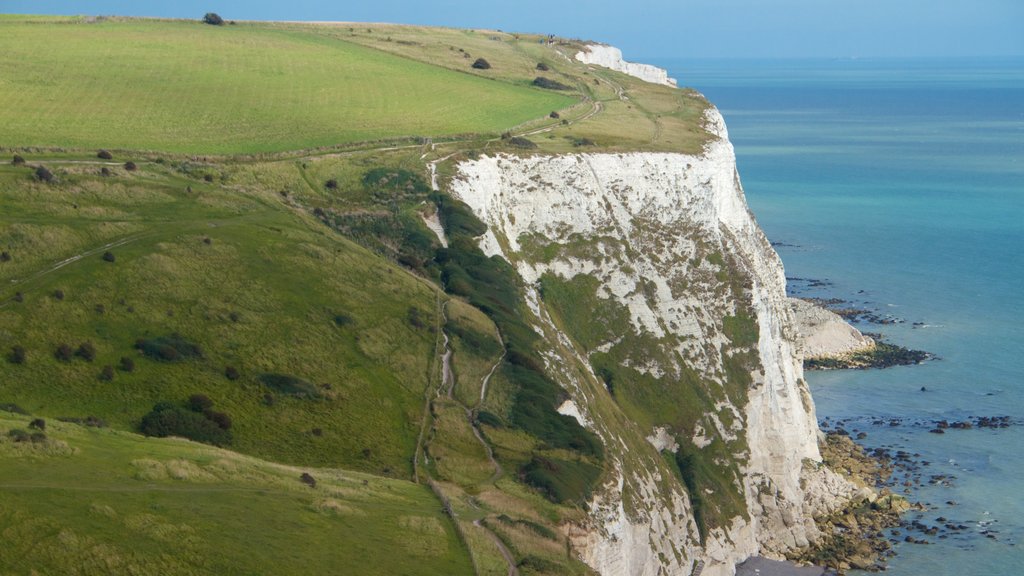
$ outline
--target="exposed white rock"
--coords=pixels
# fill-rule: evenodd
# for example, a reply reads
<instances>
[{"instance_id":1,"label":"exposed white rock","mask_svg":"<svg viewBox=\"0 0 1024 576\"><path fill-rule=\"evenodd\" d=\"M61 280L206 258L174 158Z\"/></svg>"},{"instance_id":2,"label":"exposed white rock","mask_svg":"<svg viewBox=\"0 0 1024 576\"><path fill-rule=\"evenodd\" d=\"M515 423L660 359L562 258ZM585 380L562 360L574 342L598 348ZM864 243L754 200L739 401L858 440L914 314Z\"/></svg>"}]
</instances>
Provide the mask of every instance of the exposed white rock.
<instances>
[{"instance_id":1,"label":"exposed white rock","mask_svg":"<svg viewBox=\"0 0 1024 576\"><path fill-rule=\"evenodd\" d=\"M670 435L665 427L656 427L652 435L649 436L645 439L653 445L660 453L662 451L677 452L680 447L672 435Z\"/></svg>"},{"instance_id":2,"label":"exposed white rock","mask_svg":"<svg viewBox=\"0 0 1024 576\"><path fill-rule=\"evenodd\" d=\"M574 401L570 399L566 399L557 409L557 412L563 415L570 416L577 420L580 425L586 428L592 427L587 418L583 415Z\"/></svg>"},{"instance_id":3,"label":"exposed white rock","mask_svg":"<svg viewBox=\"0 0 1024 576\"><path fill-rule=\"evenodd\" d=\"M800 337L801 350L803 358L821 358L838 357L860 351L869 350L875 347L875 341L847 323L842 317L812 302L797 298L790 298L789 301Z\"/></svg>"},{"instance_id":4,"label":"exposed white rock","mask_svg":"<svg viewBox=\"0 0 1024 576\"><path fill-rule=\"evenodd\" d=\"M600 44L587 44L584 49L575 55L576 59L587 64L600 66L621 72L648 82L676 87L677 83L675 79L669 77L667 71L661 68L647 64L627 62L623 58L621 50L612 46Z\"/></svg>"},{"instance_id":5,"label":"exposed white rock","mask_svg":"<svg viewBox=\"0 0 1024 576\"><path fill-rule=\"evenodd\" d=\"M732 439L742 427L748 448L742 481L750 519L735 518L728 530L714 530L701 547L685 492L679 486L664 488L656 451L665 448L657 434L641 447L627 444L603 426L600 418L585 417L608 447L615 469L611 480L591 501L592 529L570 535L582 558L601 574L689 574L698 559L705 561L704 575L732 574L735 563L755 553L774 558L819 537L812 516L850 498L852 486L821 465L814 407L804 381L793 315L785 291L783 266L747 208L724 122L716 109L707 113L706 129L714 135L700 156L658 153L586 154L526 157L484 157L460 163L451 185L453 194L466 202L491 229L480 242L487 255L500 255L514 263L527 284L529 306L538 317L540 331L556 331L532 285L546 272L567 279L583 273L598 279L600 296L614 299L628 311L634 332L667 342L672 351L663 362L637 362L634 368L653 375L678 374L681 361L709 381L722 382L725 372L720 350L729 343L722 327L722 318L737 313L738 304L719 279L720 265L701 255L713 250L749 277L749 304L757 318L760 367L753 371L745 405L719 404L694 433L694 443L701 447L713 437ZM555 243L566 246L586 238L586 251L565 251L551 261L525 257L530 245ZM565 370L562 380L574 402L562 412L586 416L588 400L571 370ZM585 351L576 350L567 335L556 337L585 370L590 370ZM624 449L648 459L650 468L626 467Z\"/></svg>"}]
</instances>

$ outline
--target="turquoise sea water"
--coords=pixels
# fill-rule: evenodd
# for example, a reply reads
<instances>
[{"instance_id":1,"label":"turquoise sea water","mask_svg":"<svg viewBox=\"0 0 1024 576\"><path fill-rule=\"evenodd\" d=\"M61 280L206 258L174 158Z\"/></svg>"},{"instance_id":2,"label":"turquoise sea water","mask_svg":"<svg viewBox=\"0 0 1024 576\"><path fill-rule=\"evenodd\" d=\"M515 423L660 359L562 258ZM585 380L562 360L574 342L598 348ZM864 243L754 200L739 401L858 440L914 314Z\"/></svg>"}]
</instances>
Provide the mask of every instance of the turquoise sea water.
<instances>
[{"instance_id":1,"label":"turquoise sea water","mask_svg":"<svg viewBox=\"0 0 1024 576\"><path fill-rule=\"evenodd\" d=\"M1024 216L1024 59L995 60L685 61L660 62L684 85L696 87L721 109L728 123L748 201L767 236L776 243L789 276L830 282L808 290L806 282L790 282L803 295L842 299L907 321L901 324L859 326L903 345L936 353L942 359L917 366L865 371L818 372L808 374L820 419L848 419L845 429L867 432L861 444L920 454L922 485L908 488L911 498L933 506L919 518L930 527L940 516L969 527L960 534L923 536L932 545L899 544L889 574L922 576L1024 573ZM935 420L1010 415L1015 425L1006 429L947 430L943 435L929 433ZM954 476L950 486L928 483L932 475ZM903 418L901 426L888 426L890 418Z\"/></svg>"}]
</instances>

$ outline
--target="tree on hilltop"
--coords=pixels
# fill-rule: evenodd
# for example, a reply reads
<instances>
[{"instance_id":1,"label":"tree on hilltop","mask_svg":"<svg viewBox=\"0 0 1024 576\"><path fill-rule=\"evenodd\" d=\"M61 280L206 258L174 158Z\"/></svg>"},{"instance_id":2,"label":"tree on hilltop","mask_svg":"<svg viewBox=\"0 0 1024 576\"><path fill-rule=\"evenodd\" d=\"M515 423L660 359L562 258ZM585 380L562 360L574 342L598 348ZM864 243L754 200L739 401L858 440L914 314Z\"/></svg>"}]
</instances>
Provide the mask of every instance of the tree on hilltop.
<instances>
[{"instance_id":1,"label":"tree on hilltop","mask_svg":"<svg viewBox=\"0 0 1024 576\"><path fill-rule=\"evenodd\" d=\"M224 19L216 13L210 12L205 14L203 18L203 22L207 24L219 26L224 25Z\"/></svg>"}]
</instances>

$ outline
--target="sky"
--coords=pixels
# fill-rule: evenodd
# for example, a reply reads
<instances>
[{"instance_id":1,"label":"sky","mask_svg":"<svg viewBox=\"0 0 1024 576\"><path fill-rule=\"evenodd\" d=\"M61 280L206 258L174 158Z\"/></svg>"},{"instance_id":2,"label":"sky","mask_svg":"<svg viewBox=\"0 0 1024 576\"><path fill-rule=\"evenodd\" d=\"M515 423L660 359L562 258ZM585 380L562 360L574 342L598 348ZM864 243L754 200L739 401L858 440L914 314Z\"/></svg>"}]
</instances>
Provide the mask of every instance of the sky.
<instances>
[{"instance_id":1,"label":"sky","mask_svg":"<svg viewBox=\"0 0 1024 576\"><path fill-rule=\"evenodd\" d=\"M1024 0L523 0L492 2L485 0L341 0L289 0L272 2L249 0L176 0L172 2L145 0L0 0L0 13L119 15L196 18L211 10L230 20L329 20L400 23L498 29L508 31L546 33L605 42L622 48L627 58L750 58L955 57L1024 55Z\"/></svg>"}]
</instances>

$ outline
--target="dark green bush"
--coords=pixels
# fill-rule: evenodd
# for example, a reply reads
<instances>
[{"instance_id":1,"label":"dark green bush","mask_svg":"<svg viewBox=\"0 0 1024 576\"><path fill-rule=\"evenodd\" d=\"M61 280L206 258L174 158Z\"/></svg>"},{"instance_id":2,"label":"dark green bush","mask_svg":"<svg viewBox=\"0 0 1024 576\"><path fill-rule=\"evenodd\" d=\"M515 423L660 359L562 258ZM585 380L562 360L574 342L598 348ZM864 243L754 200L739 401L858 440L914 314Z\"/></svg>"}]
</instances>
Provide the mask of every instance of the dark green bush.
<instances>
[{"instance_id":1,"label":"dark green bush","mask_svg":"<svg viewBox=\"0 0 1024 576\"><path fill-rule=\"evenodd\" d=\"M101 370L99 375L99 379L105 381L111 381L114 379L115 373L113 366L109 365L105 365Z\"/></svg>"},{"instance_id":2,"label":"dark green bush","mask_svg":"<svg viewBox=\"0 0 1024 576\"><path fill-rule=\"evenodd\" d=\"M199 359L203 357L202 350L198 345L188 341L179 334L175 333L170 335L147 339L138 339L134 347L139 350L146 356L154 360L169 362L191 359Z\"/></svg>"},{"instance_id":3,"label":"dark green bush","mask_svg":"<svg viewBox=\"0 0 1024 576\"><path fill-rule=\"evenodd\" d=\"M91 342L87 341L82 343L81 343L74 353L77 357L81 358L86 361L91 362L96 358L96 350L94 346Z\"/></svg>"},{"instance_id":4,"label":"dark green bush","mask_svg":"<svg viewBox=\"0 0 1024 576\"><path fill-rule=\"evenodd\" d=\"M538 62L535 68L539 71L548 71L551 69L550 68L547 64L543 62Z\"/></svg>"},{"instance_id":5,"label":"dark green bush","mask_svg":"<svg viewBox=\"0 0 1024 576\"><path fill-rule=\"evenodd\" d=\"M221 26L225 24L223 18L216 13L210 12L205 14L202 20L205 23L210 25Z\"/></svg>"},{"instance_id":6,"label":"dark green bush","mask_svg":"<svg viewBox=\"0 0 1024 576\"><path fill-rule=\"evenodd\" d=\"M17 154L13 154L12 165L18 166L23 165L26 163L25 159L21 156Z\"/></svg>"},{"instance_id":7,"label":"dark green bush","mask_svg":"<svg viewBox=\"0 0 1024 576\"><path fill-rule=\"evenodd\" d=\"M116 256L111 252L109 251L105 251L102 256L102 260L112 263L116 261Z\"/></svg>"},{"instance_id":8,"label":"dark green bush","mask_svg":"<svg viewBox=\"0 0 1024 576\"><path fill-rule=\"evenodd\" d=\"M89 416L85 417L60 417L56 419L62 422L72 423L89 427L106 428L108 425L106 421L96 416Z\"/></svg>"},{"instance_id":9,"label":"dark green bush","mask_svg":"<svg viewBox=\"0 0 1024 576\"><path fill-rule=\"evenodd\" d=\"M235 367L231 366L227 366L225 369L225 377L230 380L234 381L239 379L240 375L238 371Z\"/></svg>"},{"instance_id":10,"label":"dark green bush","mask_svg":"<svg viewBox=\"0 0 1024 576\"><path fill-rule=\"evenodd\" d=\"M279 393L304 398L314 398L320 395L319 389L313 384L300 378L289 375L274 373L264 373L259 376L260 381L266 386L272 390Z\"/></svg>"},{"instance_id":11,"label":"dark green bush","mask_svg":"<svg viewBox=\"0 0 1024 576\"><path fill-rule=\"evenodd\" d=\"M19 345L15 345L11 347L11 351L8 358L11 363L16 364L24 364L26 360L27 353L24 347Z\"/></svg>"},{"instance_id":12,"label":"dark green bush","mask_svg":"<svg viewBox=\"0 0 1024 576\"><path fill-rule=\"evenodd\" d=\"M135 364L133 359L129 357L122 357L119 362L119 369L125 372L134 372Z\"/></svg>"},{"instance_id":13,"label":"dark green bush","mask_svg":"<svg viewBox=\"0 0 1024 576\"><path fill-rule=\"evenodd\" d=\"M536 77L532 83L535 86L542 88L554 90L572 90L572 87L569 86L557 81L544 77Z\"/></svg>"},{"instance_id":14,"label":"dark green bush","mask_svg":"<svg viewBox=\"0 0 1024 576\"><path fill-rule=\"evenodd\" d=\"M197 412L204 412L212 408L214 403L209 397L203 394L192 394L188 400L188 405L191 410Z\"/></svg>"},{"instance_id":15,"label":"dark green bush","mask_svg":"<svg viewBox=\"0 0 1024 576\"><path fill-rule=\"evenodd\" d=\"M477 69L490 69L491 67L488 61L483 58L478 58L471 64L472 68Z\"/></svg>"},{"instance_id":16,"label":"dark green bush","mask_svg":"<svg viewBox=\"0 0 1024 576\"><path fill-rule=\"evenodd\" d=\"M44 419L40 418L36 418L31 421L28 428L39 430L44 432L46 428L46 423Z\"/></svg>"},{"instance_id":17,"label":"dark green bush","mask_svg":"<svg viewBox=\"0 0 1024 576\"><path fill-rule=\"evenodd\" d=\"M130 172L133 171L137 170L137 166L135 162L131 161L127 161L123 166L125 170Z\"/></svg>"},{"instance_id":18,"label":"dark green bush","mask_svg":"<svg viewBox=\"0 0 1024 576\"><path fill-rule=\"evenodd\" d=\"M476 422L482 425L486 425L497 428L503 427L505 425L499 417L490 412L481 410L476 414Z\"/></svg>"},{"instance_id":19,"label":"dark green bush","mask_svg":"<svg viewBox=\"0 0 1024 576\"><path fill-rule=\"evenodd\" d=\"M539 456L535 456L532 460L520 470L521 476L526 483L538 489L547 497L554 502L561 503L571 502L582 505L588 500L595 484L601 473L601 469L595 465L582 461L573 461Z\"/></svg>"},{"instance_id":20,"label":"dark green bush","mask_svg":"<svg viewBox=\"0 0 1024 576\"><path fill-rule=\"evenodd\" d=\"M98 151L97 156L99 159L110 160L113 158L112 154L108 150L102 149Z\"/></svg>"},{"instance_id":21,"label":"dark green bush","mask_svg":"<svg viewBox=\"0 0 1024 576\"><path fill-rule=\"evenodd\" d=\"M232 439L230 431L221 428L218 424L201 413L196 412L168 403L161 403L154 406L153 410L142 418L139 430L145 435L158 437L179 436L199 442L221 446L229 444Z\"/></svg>"},{"instance_id":22,"label":"dark green bush","mask_svg":"<svg viewBox=\"0 0 1024 576\"><path fill-rule=\"evenodd\" d=\"M0 410L12 413L23 415L27 415L29 413L18 405L13 403L0 403Z\"/></svg>"},{"instance_id":23,"label":"dark green bush","mask_svg":"<svg viewBox=\"0 0 1024 576\"><path fill-rule=\"evenodd\" d=\"M56 349L54 355L57 360L65 362L70 362L74 356L74 352L70 346L66 344L60 344Z\"/></svg>"},{"instance_id":24,"label":"dark green bush","mask_svg":"<svg viewBox=\"0 0 1024 576\"><path fill-rule=\"evenodd\" d=\"M19 443L29 441L30 435L27 431L20 429L11 429L8 433L8 437L12 439L12 441Z\"/></svg>"},{"instance_id":25,"label":"dark green bush","mask_svg":"<svg viewBox=\"0 0 1024 576\"><path fill-rule=\"evenodd\" d=\"M44 166L40 166L36 168L34 175L36 179L42 182L49 183L53 182L55 178L52 172Z\"/></svg>"},{"instance_id":26,"label":"dark green bush","mask_svg":"<svg viewBox=\"0 0 1024 576\"><path fill-rule=\"evenodd\" d=\"M509 143L514 146L518 148L527 149L532 149L537 148L537 144L526 138L517 136L509 139Z\"/></svg>"}]
</instances>

